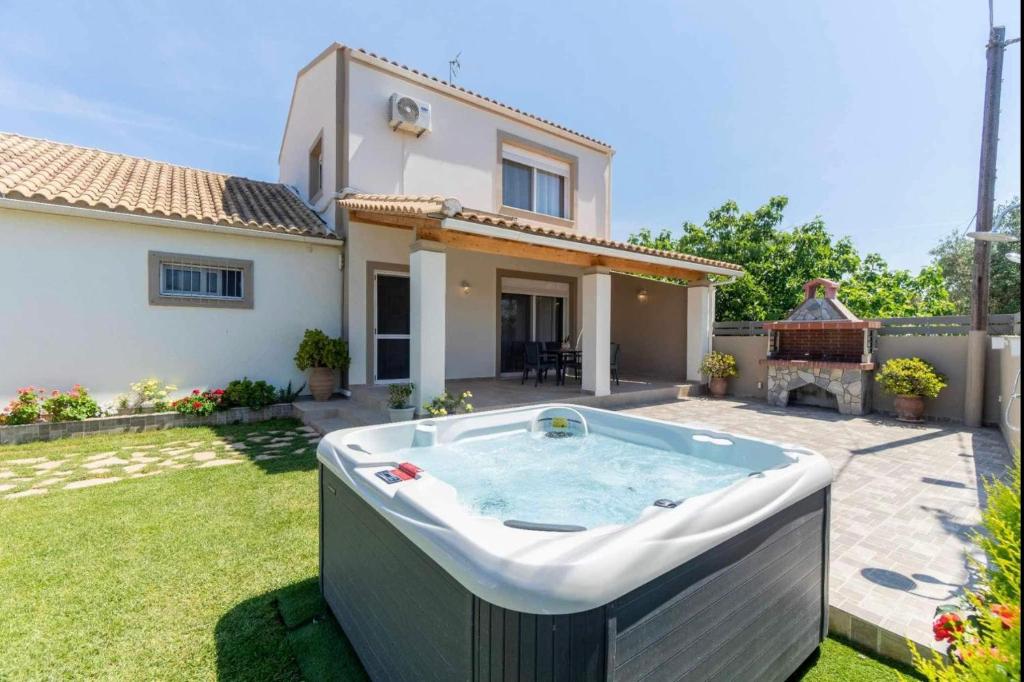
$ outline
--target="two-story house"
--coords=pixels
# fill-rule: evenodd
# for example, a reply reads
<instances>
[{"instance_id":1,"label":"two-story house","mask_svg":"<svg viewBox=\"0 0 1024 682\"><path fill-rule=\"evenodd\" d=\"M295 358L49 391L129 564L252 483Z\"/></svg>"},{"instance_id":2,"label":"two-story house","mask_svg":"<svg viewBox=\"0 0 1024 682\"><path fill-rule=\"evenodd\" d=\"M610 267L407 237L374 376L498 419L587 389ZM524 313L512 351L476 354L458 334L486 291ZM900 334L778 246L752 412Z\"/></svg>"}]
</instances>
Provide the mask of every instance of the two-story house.
<instances>
[{"instance_id":1,"label":"two-story house","mask_svg":"<svg viewBox=\"0 0 1024 682\"><path fill-rule=\"evenodd\" d=\"M0 339L0 400L10 399L19 385L66 389L80 382L103 400L125 391L130 383L154 375L184 388L221 386L242 376L298 385L304 380L292 359L305 328L318 328L348 340L352 361L344 382L351 387L412 380L418 405L445 390L445 380L520 373L527 341L564 342L583 351L581 389L601 396L610 392L611 343L621 346L622 373L671 381L697 380L700 360L710 348L714 294L707 275L735 276L739 267L682 254L643 249L611 241L611 148L605 143L359 50L334 44L298 72L279 153L280 183L271 183L0 132L0 297L4 302ZM636 275L686 282L684 288Z\"/></svg>"},{"instance_id":2,"label":"two-story house","mask_svg":"<svg viewBox=\"0 0 1024 682\"><path fill-rule=\"evenodd\" d=\"M293 186L344 242L342 319L352 358L348 379L350 386L412 380L420 401L442 392L446 379L494 376L521 371L525 341L560 342L582 346L582 389L599 395L608 394L613 299L643 305L645 295L633 280L618 287L633 287L616 296L612 272L675 278L689 283L684 306L648 317L646 335L658 336L659 319L684 317L685 344L656 348L663 355L676 355L689 379L697 379L697 365L710 347L714 289L707 281L707 274L735 276L739 267L676 253L656 252L611 241L611 167L614 150L603 142L361 50L333 44L298 73L280 151L280 182Z\"/></svg>"}]
</instances>

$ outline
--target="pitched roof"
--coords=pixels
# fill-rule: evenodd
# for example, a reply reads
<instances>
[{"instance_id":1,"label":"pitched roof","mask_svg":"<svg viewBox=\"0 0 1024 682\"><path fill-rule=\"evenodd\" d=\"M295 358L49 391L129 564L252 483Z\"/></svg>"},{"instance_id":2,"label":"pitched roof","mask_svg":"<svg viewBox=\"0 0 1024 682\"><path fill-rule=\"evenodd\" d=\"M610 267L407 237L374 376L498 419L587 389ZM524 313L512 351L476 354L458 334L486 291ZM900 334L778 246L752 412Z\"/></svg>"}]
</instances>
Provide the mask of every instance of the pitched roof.
<instances>
[{"instance_id":1,"label":"pitched roof","mask_svg":"<svg viewBox=\"0 0 1024 682\"><path fill-rule=\"evenodd\" d=\"M348 209L388 215L405 216L418 216L440 218L454 218L471 222L503 228L509 231L562 239L571 243L587 244L617 249L628 252L670 259L687 263L731 270L738 274L743 272L743 267L734 264L683 253L654 249L632 244L549 228L522 220L518 217L466 208L457 199L438 196L388 195L355 193L349 194L338 200L338 204Z\"/></svg>"},{"instance_id":2,"label":"pitched roof","mask_svg":"<svg viewBox=\"0 0 1024 682\"><path fill-rule=\"evenodd\" d=\"M539 116L521 110L515 107L443 80L436 77L361 48L351 48L356 52L381 61L418 76L429 80L438 86L456 91L473 98L481 100L555 128L569 134L606 148L611 151L612 147L607 143L574 130ZM341 49L341 45L336 46Z\"/></svg>"},{"instance_id":3,"label":"pitched roof","mask_svg":"<svg viewBox=\"0 0 1024 682\"><path fill-rule=\"evenodd\" d=\"M56 142L0 132L0 197L174 219L261 231L335 239L322 220L285 185L259 181Z\"/></svg>"}]
</instances>

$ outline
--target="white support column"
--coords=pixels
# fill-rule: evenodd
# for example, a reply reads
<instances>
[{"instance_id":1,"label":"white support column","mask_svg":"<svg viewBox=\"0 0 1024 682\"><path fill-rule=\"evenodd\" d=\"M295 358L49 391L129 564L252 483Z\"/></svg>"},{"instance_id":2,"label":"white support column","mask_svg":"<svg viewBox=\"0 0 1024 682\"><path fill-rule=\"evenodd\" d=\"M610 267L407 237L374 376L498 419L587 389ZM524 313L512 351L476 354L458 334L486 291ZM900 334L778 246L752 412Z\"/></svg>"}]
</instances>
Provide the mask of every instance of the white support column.
<instances>
[{"instance_id":1,"label":"white support column","mask_svg":"<svg viewBox=\"0 0 1024 682\"><path fill-rule=\"evenodd\" d=\"M699 369L705 355L712 350L715 297L715 287L705 281L689 283L687 290L686 380L699 382L703 381Z\"/></svg>"},{"instance_id":2,"label":"white support column","mask_svg":"<svg viewBox=\"0 0 1024 682\"><path fill-rule=\"evenodd\" d=\"M446 256L443 245L427 241L417 240L410 246L410 380L414 385L413 404L422 411L422 405L445 391L445 350L446 328L445 314L446 284Z\"/></svg>"},{"instance_id":3,"label":"white support column","mask_svg":"<svg viewBox=\"0 0 1024 682\"><path fill-rule=\"evenodd\" d=\"M582 389L598 396L610 395L610 367L611 279L609 269L601 267L592 267L584 271L582 286L582 360L583 366Z\"/></svg>"}]
</instances>

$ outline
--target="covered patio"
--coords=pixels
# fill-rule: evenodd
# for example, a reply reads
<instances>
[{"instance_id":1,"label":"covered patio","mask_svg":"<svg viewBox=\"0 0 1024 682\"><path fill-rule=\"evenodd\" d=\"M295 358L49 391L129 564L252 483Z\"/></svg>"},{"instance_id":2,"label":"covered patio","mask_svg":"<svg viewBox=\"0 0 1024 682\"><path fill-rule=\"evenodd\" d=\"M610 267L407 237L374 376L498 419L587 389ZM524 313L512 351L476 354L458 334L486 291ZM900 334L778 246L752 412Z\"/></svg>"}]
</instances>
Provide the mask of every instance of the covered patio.
<instances>
[{"instance_id":1,"label":"covered patio","mask_svg":"<svg viewBox=\"0 0 1024 682\"><path fill-rule=\"evenodd\" d=\"M544 228L510 216L465 209L453 198L348 194L337 202L363 241L377 240L376 251L351 257L348 300L363 308L352 308L349 336L356 368L350 371L350 386L356 394L392 380L380 372L380 355L388 349L379 341L379 277L407 277L408 302L408 327L385 341L408 346L407 375L398 370L393 381L408 380L416 386L412 404L420 406L447 389L484 378L490 380L497 404L520 404L544 399L606 396L630 391L629 380L613 387L611 364L613 343L625 344L613 336L613 306L630 297L636 305L647 305L646 328L623 349L643 374L681 382L699 382L699 362L711 348L716 278L724 281L743 273L737 265L677 253L653 250L563 230ZM521 374L522 341L510 343L506 337L511 307L517 295L533 307L533 330L524 338L528 343L544 342L579 351L580 381L556 386L555 371L542 386L528 385L532 393L518 397L508 378ZM539 301L560 300L557 324L546 325L544 339L538 333ZM678 371L659 373L639 360L659 357L674 360ZM640 322L626 319L621 325L623 335L636 330ZM680 331L672 337L661 333L672 324ZM663 286L677 289L676 296L662 296ZM614 282L626 275L648 279ZM359 327L366 318L365 335Z\"/></svg>"}]
</instances>

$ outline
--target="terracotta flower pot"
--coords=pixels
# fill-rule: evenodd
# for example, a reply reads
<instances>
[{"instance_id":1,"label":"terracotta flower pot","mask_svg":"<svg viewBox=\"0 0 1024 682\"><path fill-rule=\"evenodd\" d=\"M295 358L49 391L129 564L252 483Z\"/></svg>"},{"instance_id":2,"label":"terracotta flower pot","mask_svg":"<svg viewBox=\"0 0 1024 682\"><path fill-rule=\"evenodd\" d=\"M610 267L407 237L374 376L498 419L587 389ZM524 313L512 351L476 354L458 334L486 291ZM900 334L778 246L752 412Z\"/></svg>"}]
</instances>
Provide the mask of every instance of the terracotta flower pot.
<instances>
[{"instance_id":1,"label":"terracotta flower pot","mask_svg":"<svg viewBox=\"0 0 1024 682\"><path fill-rule=\"evenodd\" d=\"M919 396L914 396L900 395L895 398L894 405L897 417L900 421L911 422L918 422L922 421L925 406L924 399Z\"/></svg>"},{"instance_id":2,"label":"terracotta flower pot","mask_svg":"<svg viewBox=\"0 0 1024 682\"><path fill-rule=\"evenodd\" d=\"M311 369L308 384L311 393L314 399L318 401L324 401L329 399L333 393L337 382L337 376L335 370L324 367L315 367Z\"/></svg>"},{"instance_id":3,"label":"terracotta flower pot","mask_svg":"<svg viewBox=\"0 0 1024 682\"><path fill-rule=\"evenodd\" d=\"M712 377L709 381L709 390L712 397L721 398L727 394L728 382L726 378L720 377Z\"/></svg>"}]
</instances>

